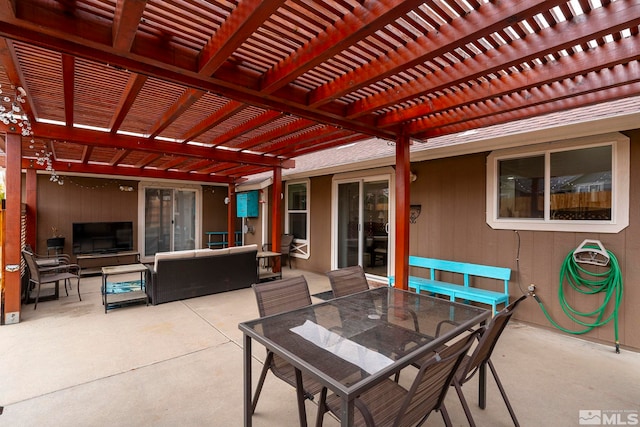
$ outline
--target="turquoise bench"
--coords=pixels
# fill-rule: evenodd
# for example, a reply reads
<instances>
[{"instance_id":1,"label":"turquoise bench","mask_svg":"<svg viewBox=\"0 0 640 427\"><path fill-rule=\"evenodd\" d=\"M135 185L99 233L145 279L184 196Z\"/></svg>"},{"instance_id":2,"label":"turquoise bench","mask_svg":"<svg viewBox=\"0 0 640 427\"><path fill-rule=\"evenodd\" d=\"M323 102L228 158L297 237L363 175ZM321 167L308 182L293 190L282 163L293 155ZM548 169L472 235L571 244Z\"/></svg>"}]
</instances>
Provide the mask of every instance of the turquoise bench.
<instances>
[{"instance_id":1,"label":"turquoise bench","mask_svg":"<svg viewBox=\"0 0 640 427\"><path fill-rule=\"evenodd\" d=\"M500 267L421 257L409 256L409 266L428 269L430 270L429 278L416 276L409 276L408 284L409 288L414 288L417 294L423 291L434 294L447 295L452 302L458 300L471 301L491 305L494 313L497 313L497 305L502 304L506 306L509 302L509 293L508 284L511 274L511 268ZM471 276L500 280L504 282L504 292L492 291L471 286L470 280ZM463 284L455 284L436 280L436 275L438 271L455 273L463 275ZM393 286L395 277L389 276L389 285Z\"/></svg>"}]
</instances>

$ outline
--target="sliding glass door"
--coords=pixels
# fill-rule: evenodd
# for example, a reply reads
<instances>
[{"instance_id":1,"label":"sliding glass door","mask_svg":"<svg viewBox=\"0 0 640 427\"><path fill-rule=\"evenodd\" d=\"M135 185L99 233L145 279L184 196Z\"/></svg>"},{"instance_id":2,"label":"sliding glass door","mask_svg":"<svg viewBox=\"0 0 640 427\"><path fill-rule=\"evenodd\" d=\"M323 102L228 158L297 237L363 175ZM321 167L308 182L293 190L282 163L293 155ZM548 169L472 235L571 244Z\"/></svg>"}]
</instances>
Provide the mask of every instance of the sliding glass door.
<instances>
[{"instance_id":1,"label":"sliding glass door","mask_svg":"<svg viewBox=\"0 0 640 427\"><path fill-rule=\"evenodd\" d=\"M372 178L338 182L336 187L336 232L335 239L336 269L355 265L362 265L366 273L383 277L388 276L389 248L389 179Z\"/></svg>"},{"instance_id":2,"label":"sliding glass door","mask_svg":"<svg viewBox=\"0 0 640 427\"><path fill-rule=\"evenodd\" d=\"M197 191L191 190L147 187L144 192L144 256L151 257L156 253L177 250L196 249L197 231Z\"/></svg>"}]
</instances>

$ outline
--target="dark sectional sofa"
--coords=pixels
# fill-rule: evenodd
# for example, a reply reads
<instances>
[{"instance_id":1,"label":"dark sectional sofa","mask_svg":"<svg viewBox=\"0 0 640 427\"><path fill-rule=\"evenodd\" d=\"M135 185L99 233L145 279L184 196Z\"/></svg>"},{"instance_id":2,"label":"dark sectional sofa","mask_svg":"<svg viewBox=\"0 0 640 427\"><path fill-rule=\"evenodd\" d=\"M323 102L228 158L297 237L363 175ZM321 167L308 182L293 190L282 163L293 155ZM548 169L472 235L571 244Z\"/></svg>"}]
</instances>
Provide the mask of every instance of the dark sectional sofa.
<instances>
[{"instance_id":1,"label":"dark sectional sofa","mask_svg":"<svg viewBox=\"0 0 640 427\"><path fill-rule=\"evenodd\" d=\"M154 266L148 266L147 283L147 293L153 305L249 287L258 281L256 256L257 252L257 244L221 249L204 249L156 253Z\"/></svg>"}]
</instances>

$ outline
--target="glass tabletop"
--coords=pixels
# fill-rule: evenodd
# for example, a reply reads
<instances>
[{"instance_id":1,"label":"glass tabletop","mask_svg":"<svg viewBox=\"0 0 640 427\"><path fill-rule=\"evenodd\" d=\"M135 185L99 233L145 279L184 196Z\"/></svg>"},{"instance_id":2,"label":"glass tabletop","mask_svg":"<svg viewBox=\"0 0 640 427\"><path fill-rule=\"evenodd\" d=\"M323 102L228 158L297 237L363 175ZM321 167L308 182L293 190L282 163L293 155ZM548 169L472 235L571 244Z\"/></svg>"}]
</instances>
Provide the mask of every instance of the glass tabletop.
<instances>
[{"instance_id":1,"label":"glass tabletop","mask_svg":"<svg viewBox=\"0 0 640 427\"><path fill-rule=\"evenodd\" d=\"M490 311L485 309L388 287L381 287L288 312L242 323L238 326L247 335L286 359L295 366L316 375L330 388L346 396L359 393L378 378L383 378L436 349L457 335L479 324L490 317Z\"/></svg>"}]
</instances>

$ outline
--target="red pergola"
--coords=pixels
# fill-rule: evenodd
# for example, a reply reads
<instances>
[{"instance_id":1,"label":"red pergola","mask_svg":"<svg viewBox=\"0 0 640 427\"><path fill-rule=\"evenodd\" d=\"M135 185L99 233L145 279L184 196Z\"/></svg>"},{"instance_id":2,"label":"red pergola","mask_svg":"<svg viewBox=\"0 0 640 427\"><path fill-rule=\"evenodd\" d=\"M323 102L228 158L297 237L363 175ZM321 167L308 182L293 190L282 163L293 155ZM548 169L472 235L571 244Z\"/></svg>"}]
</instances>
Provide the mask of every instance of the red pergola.
<instances>
[{"instance_id":1,"label":"red pergola","mask_svg":"<svg viewBox=\"0 0 640 427\"><path fill-rule=\"evenodd\" d=\"M9 206L19 201L20 171L27 168L28 187L40 166L36 160L41 149L52 153L52 166L60 173L84 173L173 179L234 185L255 174L271 170L278 186L282 168L292 168L297 156L374 136L397 144L397 236L396 279L407 286L409 146L412 140L427 143L431 138L640 94L640 5L637 0L524 0L500 1L478 0L269 0L0 0L0 83L5 94L20 86L27 93L24 108L34 135L21 137L15 124L0 125L4 138ZM7 264L19 261L19 248L8 245ZM7 226L15 227L19 212L7 212Z\"/></svg>"}]
</instances>

